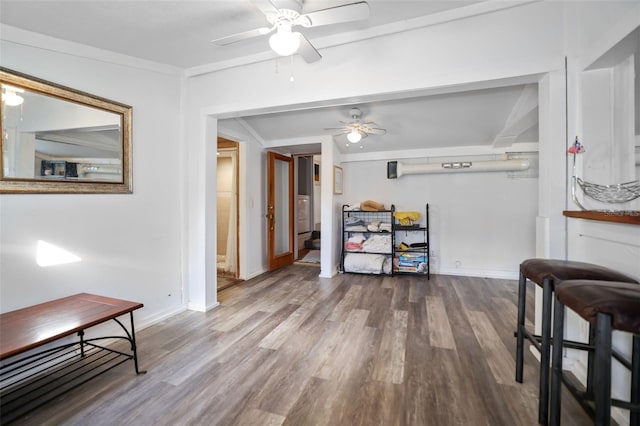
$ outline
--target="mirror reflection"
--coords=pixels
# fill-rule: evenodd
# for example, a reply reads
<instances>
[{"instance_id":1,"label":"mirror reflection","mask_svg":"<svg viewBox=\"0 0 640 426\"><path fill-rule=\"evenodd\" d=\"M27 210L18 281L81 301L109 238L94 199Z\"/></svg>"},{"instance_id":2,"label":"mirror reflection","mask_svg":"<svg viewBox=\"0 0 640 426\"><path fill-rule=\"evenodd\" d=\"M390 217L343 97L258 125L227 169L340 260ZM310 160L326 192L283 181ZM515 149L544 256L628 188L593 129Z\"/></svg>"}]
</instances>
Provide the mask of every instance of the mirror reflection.
<instances>
[{"instance_id":1,"label":"mirror reflection","mask_svg":"<svg viewBox=\"0 0 640 426\"><path fill-rule=\"evenodd\" d=\"M0 84L2 91L2 113L0 122L2 130L2 175L0 189L4 192L131 192L130 171L130 107L40 80L2 69L0 73Z\"/></svg>"},{"instance_id":2,"label":"mirror reflection","mask_svg":"<svg viewBox=\"0 0 640 426\"><path fill-rule=\"evenodd\" d=\"M3 176L13 178L66 179L122 181L122 156L120 116L116 114L25 90L18 91L10 86L2 84L3 95L13 101L11 97L20 98L13 102L7 101L2 104L4 152Z\"/></svg>"}]
</instances>

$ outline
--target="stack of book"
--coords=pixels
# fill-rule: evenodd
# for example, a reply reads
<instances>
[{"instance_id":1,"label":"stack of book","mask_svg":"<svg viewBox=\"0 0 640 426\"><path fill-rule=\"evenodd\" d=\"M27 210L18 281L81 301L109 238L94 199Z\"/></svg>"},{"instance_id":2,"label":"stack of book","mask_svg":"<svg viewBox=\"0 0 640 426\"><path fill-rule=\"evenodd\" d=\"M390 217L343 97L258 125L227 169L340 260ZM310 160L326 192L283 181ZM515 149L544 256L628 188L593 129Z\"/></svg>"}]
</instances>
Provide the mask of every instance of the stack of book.
<instances>
[{"instance_id":1,"label":"stack of book","mask_svg":"<svg viewBox=\"0 0 640 426\"><path fill-rule=\"evenodd\" d=\"M396 272L426 272L426 268L428 260L426 255L419 253L405 253L396 258Z\"/></svg>"}]
</instances>

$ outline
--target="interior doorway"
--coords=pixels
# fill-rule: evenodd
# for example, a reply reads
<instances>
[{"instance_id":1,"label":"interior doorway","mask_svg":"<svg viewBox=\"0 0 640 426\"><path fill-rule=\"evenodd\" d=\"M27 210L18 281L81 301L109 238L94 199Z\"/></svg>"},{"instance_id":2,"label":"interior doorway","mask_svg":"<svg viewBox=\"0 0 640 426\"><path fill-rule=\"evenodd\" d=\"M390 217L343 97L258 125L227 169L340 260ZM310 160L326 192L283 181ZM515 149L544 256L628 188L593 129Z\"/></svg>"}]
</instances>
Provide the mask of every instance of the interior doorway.
<instances>
[{"instance_id":1,"label":"interior doorway","mask_svg":"<svg viewBox=\"0 0 640 426\"><path fill-rule=\"evenodd\" d=\"M240 282L239 278L239 242L238 229L239 217L238 190L239 168L239 143L218 136L217 145L217 256L216 260L217 272L217 290L219 291Z\"/></svg>"},{"instance_id":2,"label":"interior doorway","mask_svg":"<svg viewBox=\"0 0 640 426\"><path fill-rule=\"evenodd\" d=\"M320 184L321 156L312 154L296 155L296 203L297 261L309 264L320 265L320 255L321 247L320 243L321 189Z\"/></svg>"},{"instance_id":3,"label":"interior doorway","mask_svg":"<svg viewBox=\"0 0 640 426\"><path fill-rule=\"evenodd\" d=\"M265 216L267 221L267 270L271 271L292 264L295 258L294 233L295 229L294 218L294 161L293 157L267 150L267 211Z\"/></svg>"}]
</instances>

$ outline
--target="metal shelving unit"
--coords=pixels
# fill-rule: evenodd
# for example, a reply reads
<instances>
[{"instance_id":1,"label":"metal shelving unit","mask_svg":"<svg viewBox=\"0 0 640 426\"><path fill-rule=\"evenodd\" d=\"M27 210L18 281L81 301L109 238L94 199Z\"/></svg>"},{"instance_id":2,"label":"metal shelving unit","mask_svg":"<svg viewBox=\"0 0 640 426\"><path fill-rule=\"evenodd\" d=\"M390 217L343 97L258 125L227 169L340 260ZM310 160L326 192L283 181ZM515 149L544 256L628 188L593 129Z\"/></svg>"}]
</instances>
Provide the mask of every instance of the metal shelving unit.
<instances>
[{"instance_id":1,"label":"metal shelving unit","mask_svg":"<svg viewBox=\"0 0 640 426\"><path fill-rule=\"evenodd\" d=\"M342 272L365 274L393 274L392 266L394 242L393 221L393 213L396 208L392 205L389 210L375 211L347 210L348 206L343 206L342 227L343 234L340 266ZM385 250L373 250L365 245L363 248L350 249L346 247L348 240L361 233L365 239L370 241L386 242L375 246L384 245ZM378 222L387 224L389 229L381 230L372 230L367 227ZM387 249L386 238L389 240ZM360 226L365 228L356 228Z\"/></svg>"},{"instance_id":2,"label":"metal shelving unit","mask_svg":"<svg viewBox=\"0 0 640 426\"><path fill-rule=\"evenodd\" d=\"M394 237L393 266L392 274L426 275L430 280L430 270L429 249L430 245L429 236L429 204L426 204L425 211L425 225L421 227L421 224L401 225L394 221L393 228Z\"/></svg>"}]
</instances>

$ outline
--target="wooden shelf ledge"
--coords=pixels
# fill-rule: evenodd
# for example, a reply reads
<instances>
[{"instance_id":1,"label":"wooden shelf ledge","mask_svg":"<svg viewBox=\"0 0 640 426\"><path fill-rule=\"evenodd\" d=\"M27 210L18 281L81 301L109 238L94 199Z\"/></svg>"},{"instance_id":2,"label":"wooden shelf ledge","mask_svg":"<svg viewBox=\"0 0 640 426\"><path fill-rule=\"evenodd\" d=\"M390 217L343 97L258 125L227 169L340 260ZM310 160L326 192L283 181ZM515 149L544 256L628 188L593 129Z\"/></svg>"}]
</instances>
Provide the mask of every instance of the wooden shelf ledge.
<instances>
[{"instance_id":1,"label":"wooden shelf ledge","mask_svg":"<svg viewBox=\"0 0 640 426\"><path fill-rule=\"evenodd\" d=\"M621 211L584 210L586 211L563 211L563 215L567 217L600 221L638 225L640 225L640 211L637 210Z\"/></svg>"}]
</instances>

